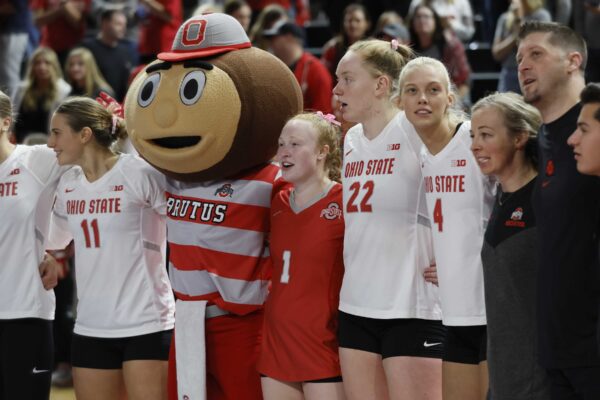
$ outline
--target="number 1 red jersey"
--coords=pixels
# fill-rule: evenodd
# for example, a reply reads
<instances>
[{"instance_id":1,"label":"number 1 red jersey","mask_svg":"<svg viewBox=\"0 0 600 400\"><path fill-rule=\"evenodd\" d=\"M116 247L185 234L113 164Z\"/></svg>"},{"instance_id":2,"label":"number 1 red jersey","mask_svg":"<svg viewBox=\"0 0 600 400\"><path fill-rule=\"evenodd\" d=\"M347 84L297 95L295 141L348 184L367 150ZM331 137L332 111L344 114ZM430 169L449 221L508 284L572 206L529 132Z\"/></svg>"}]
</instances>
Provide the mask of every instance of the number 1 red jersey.
<instances>
[{"instance_id":1,"label":"number 1 red jersey","mask_svg":"<svg viewBox=\"0 0 600 400\"><path fill-rule=\"evenodd\" d=\"M343 272L343 246L344 224L342 213L342 187L336 182L325 196L301 211L294 211L290 203L290 189L282 191L273 199L271 211L271 237L270 246L273 265L272 286L265 308L265 323L261 353L258 370L263 374L275 379L295 382L322 379L341 375L339 364L337 336L337 311Z\"/></svg>"}]
</instances>

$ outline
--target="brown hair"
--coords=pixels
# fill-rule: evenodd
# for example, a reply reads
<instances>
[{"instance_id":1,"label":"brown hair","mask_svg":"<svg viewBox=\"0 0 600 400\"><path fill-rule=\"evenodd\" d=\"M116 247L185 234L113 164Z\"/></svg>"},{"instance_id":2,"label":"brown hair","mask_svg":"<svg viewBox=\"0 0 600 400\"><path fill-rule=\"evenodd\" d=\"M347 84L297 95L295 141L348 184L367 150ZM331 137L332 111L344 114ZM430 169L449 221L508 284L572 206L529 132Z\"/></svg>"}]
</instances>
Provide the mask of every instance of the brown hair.
<instances>
[{"instance_id":1,"label":"brown hair","mask_svg":"<svg viewBox=\"0 0 600 400\"><path fill-rule=\"evenodd\" d=\"M376 39L370 39L354 43L348 50L357 53L372 72L373 78L383 74L389 77L392 85L391 86L390 97L394 96L398 93L399 87L399 76L402 69L415 55L410 48L404 45L399 44L395 51L389 42Z\"/></svg>"},{"instance_id":2,"label":"brown hair","mask_svg":"<svg viewBox=\"0 0 600 400\"><path fill-rule=\"evenodd\" d=\"M518 40L521 41L529 35L533 33L546 33L550 34L548 40L549 43L554 46L565 50L569 52L574 51L580 53L582 57L582 61L579 69L584 72L587 62L587 49L585 41L582 36L569 27L555 22L527 21L520 28L518 36Z\"/></svg>"},{"instance_id":3,"label":"brown hair","mask_svg":"<svg viewBox=\"0 0 600 400\"><path fill-rule=\"evenodd\" d=\"M106 109L96 101L86 97L71 97L60 104L55 113L65 115L69 127L76 132L81 131L84 127L88 127L92 132L97 143L102 146L108 148L118 139L123 139L127 137L127 133L124 120L117 118L113 133L113 115Z\"/></svg>"},{"instance_id":4,"label":"brown hair","mask_svg":"<svg viewBox=\"0 0 600 400\"><path fill-rule=\"evenodd\" d=\"M510 135L514 137L526 132L529 139L525 148L525 156L531 161L534 166L537 166L537 134L542 122L542 118L540 113L537 108L525 102L521 95L511 92L501 93L497 92L480 99L472 108L473 113L481 109L492 107L499 111L503 117L503 121Z\"/></svg>"},{"instance_id":5,"label":"brown hair","mask_svg":"<svg viewBox=\"0 0 600 400\"><path fill-rule=\"evenodd\" d=\"M325 161L325 169L330 179L334 181L341 182L341 161L342 163L340 142L341 138L341 131L340 127L328 121L318 114L316 113L300 113L289 120L301 120L309 122L315 129L318 135L317 142L319 147L326 145L329 147L329 152L326 156Z\"/></svg>"}]
</instances>

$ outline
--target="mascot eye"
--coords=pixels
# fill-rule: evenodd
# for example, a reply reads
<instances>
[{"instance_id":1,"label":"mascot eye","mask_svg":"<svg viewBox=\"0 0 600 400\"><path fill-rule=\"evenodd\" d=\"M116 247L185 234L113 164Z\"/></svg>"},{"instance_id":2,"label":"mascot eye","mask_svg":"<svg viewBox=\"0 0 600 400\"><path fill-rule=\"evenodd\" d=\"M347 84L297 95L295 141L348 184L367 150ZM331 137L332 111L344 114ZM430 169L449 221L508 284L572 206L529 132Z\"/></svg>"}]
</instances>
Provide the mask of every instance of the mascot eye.
<instances>
[{"instance_id":1,"label":"mascot eye","mask_svg":"<svg viewBox=\"0 0 600 400\"><path fill-rule=\"evenodd\" d=\"M160 74L152 74L146 78L141 87L138 98L138 104L142 107L147 107L152 102L156 95L160 80Z\"/></svg>"},{"instance_id":2,"label":"mascot eye","mask_svg":"<svg viewBox=\"0 0 600 400\"><path fill-rule=\"evenodd\" d=\"M180 97L182 101L185 105L192 105L198 101L202 94L205 86L206 78L204 72L197 70L189 73L185 76L182 82L180 89Z\"/></svg>"}]
</instances>

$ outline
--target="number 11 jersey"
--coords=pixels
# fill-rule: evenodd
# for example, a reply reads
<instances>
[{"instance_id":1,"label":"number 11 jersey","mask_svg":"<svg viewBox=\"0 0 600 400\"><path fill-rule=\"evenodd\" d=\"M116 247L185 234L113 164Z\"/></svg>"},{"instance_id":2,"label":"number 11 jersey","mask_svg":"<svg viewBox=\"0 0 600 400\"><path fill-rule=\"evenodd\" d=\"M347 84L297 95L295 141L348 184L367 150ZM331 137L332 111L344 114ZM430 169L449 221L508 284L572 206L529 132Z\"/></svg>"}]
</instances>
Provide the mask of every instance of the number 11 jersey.
<instances>
[{"instance_id":1,"label":"number 11 jersey","mask_svg":"<svg viewBox=\"0 0 600 400\"><path fill-rule=\"evenodd\" d=\"M75 244L76 279L78 296L77 315L74 332L80 335L96 337L126 337L146 334L174 328L174 300L166 269L166 217L165 178L139 157L123 154L111 169L96 181L88 182L81 168L75 167L63 175L57 189L57 197L51 227L50 241L54 248L63 248L73 237Z\"/></svg>"}]
</instances>

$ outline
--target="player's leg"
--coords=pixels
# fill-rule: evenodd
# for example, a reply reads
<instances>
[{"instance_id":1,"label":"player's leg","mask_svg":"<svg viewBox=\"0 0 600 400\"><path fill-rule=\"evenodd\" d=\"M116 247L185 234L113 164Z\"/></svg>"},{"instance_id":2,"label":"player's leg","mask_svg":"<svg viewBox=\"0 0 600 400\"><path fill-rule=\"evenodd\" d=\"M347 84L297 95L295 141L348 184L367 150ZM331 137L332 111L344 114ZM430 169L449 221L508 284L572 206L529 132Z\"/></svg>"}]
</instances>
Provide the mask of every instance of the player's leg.
<instances>
[{"instance_id":1,"label":"player's leg","mask_svg":"<svg viewBox=\"0 0 600 400\"><path fill-rule=\"evenodd\" d=\"M338 315L339 324L338 329L340 363L343 379L343 387L348 400L388 400L387 384L383 367L381 353L381 344L377 332L381 330L386 321L351 315L340 311Z\"/></svg>"},{"instance_id":2,"label":"player's leg","mask_svg":"<svg viewBox=\"0 0 600 400\"><path fill-rule=\"evenodd\" d=\"M124 351L123 373L125 385L129 400L162 400L167 398L167 363L172 334L172 330L168 330L139 336L127 338L126 345Z\"/></svg>"},{"instance_id":3,"label":"player's leg","mask_svg":"<svg viewBox=\"0 0 600 400\"><path fill-rule=\"evenodd\" d=\"M445 327L438 321L415 319L398 319L385 333L382 342L383 365L387 379L390 399L395 400L441 400L442 358L444 349Z\"/></svg>"},{"instance_id":4,"label":"player's leg","mask_svg":"<svg viewBox=\"0 0 600 400\"><path fill-rule=\"evenodd\" d=\"M304 400L302 384L297 382L286 382L277 380L269 377L263 376L261 380L262 391L264 400Z\"/></svg>"},{"instance_id":5,"label":"player's leg","mask_svg":"<svg viewBox=\"0 0 600 400\"><path fill-rule=\"evenodd\" d=\"M345 400L346 398L341 376L332 378L305 382L302 385L305 400Z\"/></svg>"},{"instance_id":6,"label":"player's leg","mask_svg":"<svg viewBox=\"0 0 600 400\"><path fill-rule=\"evenodd\" d=\"M73 367L73 379L76 398L79 400L112 400L127 399L124 387L123 377L121 369L102 369Z\"/></svg>"},{"instance_id":7,"label":"player's leg","mask_svg":"<svg viewBox=\"0 0 600 400\"><path fill-rule=\"evenodd\" d=\"M446 348L443 365L443 394L445 400L478 400L487 398L488 384L487 362L485 362L485 356L486 326L466 326L464 327L447 327Z\"/></svg>"},{"instance_id":8,"label":"player's leg","mask_svg":"<svg viewBox=\"0 0 600 400\"><path fill-rule=\"evenodd\" d=\"M118 400L126 398L122 367L122 339L110 339L90 337L74 334L72 340L72 370L75 393L77 400Z\"/></svg>"},{"instance_id":9,"label":"player's leg","mask_svg":"<svg viewBox=\"0 0 600 400\"><path fill-rule=\"evenodd\" d=\"M35 318L0 321L0 399L15 399L36 400L47 399L50 392L50 383L53 360L53 347L52 322Z\"/></svg>"},{"instance_id":10,"label":"player's leg","mask_svg":"<svg viewBox=\"0 0 600 400\"><path fill-rule=\"evenodd\" d=\"M151 360L131 360L123 363L123 374L125 385L129 400L162 400L167 398L167 361Z\"/></svg>"}]
</instances>

